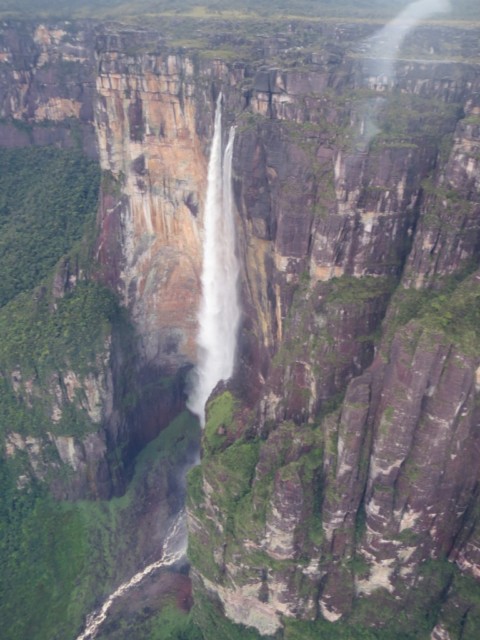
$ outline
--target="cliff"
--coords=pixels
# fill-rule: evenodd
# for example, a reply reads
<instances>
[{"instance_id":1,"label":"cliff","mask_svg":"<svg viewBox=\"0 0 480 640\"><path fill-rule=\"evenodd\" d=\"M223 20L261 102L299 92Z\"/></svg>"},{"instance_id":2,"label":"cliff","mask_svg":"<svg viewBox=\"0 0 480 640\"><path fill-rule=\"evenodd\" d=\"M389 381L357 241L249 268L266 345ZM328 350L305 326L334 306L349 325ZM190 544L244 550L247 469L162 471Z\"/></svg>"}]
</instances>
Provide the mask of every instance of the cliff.
<instances>
[{"instance_id":1,"label":"cliff","mask_svg":"<svg viewBox=\"0 0 480 640\"><path fill-rule=\"evenodd\" d=\"M294 634L294 620L311 620L310 634L323 630L322 619L354 629L382 629L390 637L475 637L478 628L475 589L468 580L479 576L476 560L478 381L478 186L478 72L475 65L421 60L399 61L392 85L374 74L369 60L339 51L333 56L325 53L306 71L273 69L255 72L239 122L234 156L235 188L244 271L243 290L245 315L237 376L209 402L202 465L190 474L190 553L197 592L206 591L233 622L256 628L262 635ZM365 144L365 114L373 108L378 133ZM208 620L200 611L199 618L208 630Z\"/></svg>"},{"instance_id":2,"label":"cliff","mask_svg":"<svg viewBox=\"0 0 480 640\"><path fill-rule=\"evenodd\" d=\"M168 41L155 32L88 23L47 25L5 24L0 39L1 131L3 145L13 149L49 144L89 156L102 169L96 230L80 251L75 238L49 281L35 281L34 317L51 327L40 350L31 352L32 336L24 337L24 360L14 361L15 345L2 358L2 382L20 426L2 423L3 447L14 495L29 496L29 487L48 486L56 500L101 499L102 524L93 526L97 505L67 512L81 521L82 539L113 554L108 576L90 597L81 596L66 637L78 630L87 607L154 556L184 492L177 472L192 460L196 437L190 426L174 424L147 450L160 452L160 463L139 465L131 485L133 456L161 432L182 408L184 376L194 362L207 160L217 94L222 90L225 126L237 125L233 165L243 308L236 375L210 397L201 464L190 472L188 506L195 619L205 638L269 635L310 638L322 632L440 640L474 638L478 632L478 405L480 357L478 338L480 89L477 42L465 51L465 32L452 27L422 28L421 39L408 40L391 82L374 74L367 40L374 26L282 24L264 35L252 24L240 35L233 24L221 22L216 34L200 22L200 44L178 39L186 24L171 22ZM18 314L16 298L1 309L7 327ZM126 505L106 500L128 488ZM57 356L47 361L43 352L54 344ZM90 565L82 586L99 573ZM122 549L137 536L139 540L123 558ZM373 114L376 135L370 136L368 123ZM63 543L73 535L65 523ZM227 619L251 629L229 626Z\"/></svg>"}]
</instances>

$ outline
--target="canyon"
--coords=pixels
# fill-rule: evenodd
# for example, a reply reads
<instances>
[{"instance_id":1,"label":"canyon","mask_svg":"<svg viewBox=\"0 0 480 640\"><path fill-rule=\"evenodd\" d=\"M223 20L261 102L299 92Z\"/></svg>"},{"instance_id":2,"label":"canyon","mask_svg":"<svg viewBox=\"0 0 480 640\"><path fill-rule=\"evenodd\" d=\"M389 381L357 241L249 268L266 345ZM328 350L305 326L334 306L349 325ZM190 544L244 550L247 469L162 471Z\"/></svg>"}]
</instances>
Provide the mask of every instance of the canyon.
<instances>
[{"instance_id":1,"label":"canyon","mask_svg":"<svg viewBox=\"0 0 480 640\"><path fill-rule=\"evenodd\" d=\"M403 43L392 78L379 73L371 56L376 24L291 20L268 24L196 21L174 18L155 29L89 21L53 22L4 21L0 28L0 142L8 150L51 147L80 154L100 166L99 206L87 240L59 260L50 276L29 293L33 310L54 319L81 294L80 315L92 290L92 311L78 331L92 342L87 353L62 350L52 363L44 354L0 355L1 394L10 400L1 425L2 458L17 505L37 491L61 518L86 518L79 529L94 547L110 549L107 577L101 577L103 559L89 578L79 568L64 596L67 610L43 628L25 612L25 626L9 627L10 638L73 638L82 631L86 615L123 582L160 557L167 531L187 500L189 579L183 569L157 580L173 582L172 593L184 592L188 610L193 586L193 621L205 640L224 638L430 638L434 640L474 640L480 629L479 427L480 361L479 323L480 269L480 51L477 28L456 25L422 25ZM242 314L234 375L216 386L207 403L204 433L185 411L185 381L197 358L196 340L201 289L203 221L215 106L221 92L225 149L230 126L235 125L232 178ZM7 327L18 314L15 299L1 309ZM147 618L160 605L152 582L148 605ZM133 637L113 625L104 638ZM137 629L137 638L157 637Z\"/></svg>"}]
</instances>

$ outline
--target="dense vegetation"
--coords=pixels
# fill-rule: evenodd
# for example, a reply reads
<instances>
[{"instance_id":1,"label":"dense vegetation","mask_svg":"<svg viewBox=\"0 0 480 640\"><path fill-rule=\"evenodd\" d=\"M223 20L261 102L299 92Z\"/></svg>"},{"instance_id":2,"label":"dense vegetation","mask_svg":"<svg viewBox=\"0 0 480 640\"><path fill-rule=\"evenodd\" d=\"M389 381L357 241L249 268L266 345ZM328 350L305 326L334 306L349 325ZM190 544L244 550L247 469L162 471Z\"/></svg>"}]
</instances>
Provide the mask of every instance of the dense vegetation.
<instances>
[{"instance_id":1,"label":"dense vegetation","mask_svg":"<svg viewBox=\"0 0 480 640\"><path fill-rule=\"evenodd\" d=\"M50 296L40 290L35 297L25 292L0 310L0 330L2 337L0 349L0 436L5 429L19 433L41 435L53 430L66 435L82 435L95 427L77 402L65 403L61 419L54 425L51 420L52 392L52 377L72 370L81 376L91 373L96 376L101 373L105 339L111 334L114 323L120 324L120 310L112 293L99 284L91 282L80 282L75 289L52 306ZM18 385L16 389L12 386L12 375L18 377Z\"/></svg>"},{"instance_id":2,"label":"dense vegetation","mask_svg":"<svg viewBox=\"0 0 480 640\"><path fill-rule=\"evenodd\" d=\"M198 424L184 413L139 455L136 461L134 476L124 496L107 501L79 501L75 503L54 500L48 490L49 484L68 485L74 470L62 462L50 434L81 437L100 426L89 417L83 386L87 379L101 387L109 362L110 339L119 336L127 352L133 334L114 294L95 280L91 259L100 176L99 167L76 150L62 150L51 147L0 150L0 334L0 603L1 637L10 640L33 638L40 640L72 640L82 629L85 613L103 601L124 576L130 576L144 560L136 523L148 488L170 484L198 440ZM159 610L144 612L142 622L134 621L144 638L199 640L199 633L188 614L177 609L174 602L167 601ZM79 385L72 398L65 388L65 375ZM124 405L135 404L135 387L131 384ZM121 451L109 451L112 464L120 464ZM9 437L21 443L17 449L11 447ZM52 410L57 404L61 409L52 421ZM120 638L118 627L107 637Z\"/></svg>"},{"instance_id":3,"label":"dense vegetation","mask_svg":"<svg viewBox=\"0 0 480 640\"><path fill-rule=\"evenodd\" d=\"M52 430L52 377L73 369L78 375L98 374L106 339L119 319L119 309L114 295L98 283L84 280L89 262L88 234L94 228L99 186L100 171L96 163L86 158L77 150L61 150L54 147L29 147L18 149L0 149L0 327L0 436L6 431L40 435ZM93 427L77 402L66 404L61 419L56 426L59 433L71 435L83 433ZM54 294L54 269L61 257L63 261L57 267L58 291Z\"/></svg>"},{"instance_id":4,"label":"dense vegetation","mask_svg":"<svg viewBox=\"0 0 480 640\"><path fill-rule=\"evenodd\" d=\"M119 308L114 295L99 284L85 279L89 258L88 235L94 227L100 176L98 165L82 156L78 150L62 150L51 147L0 150L0 331L2 338L0 344L0 613L2 638L15 639L30 637L50 639L71 637L95 591L90 562L103 556L104 550L90 542L92 526L102 527L98 513L91 522L87 517L91 509L101 509L100 505L74 505L54 501L40 477L68 474L47 434L56 428L60 434L83 435L94 427L79 401L66 402L60 418L55 425L52 420L52 381L73 370L77 376L99 375L105 348L105 340L119 321ZM6 434L14 432L36 437L35 443L42 442L42 450L33 464L26 449L6 456ZM60 279L54 296L55 267ZM32 465L41 465L32 473Z\"/></svg>"},{"instance_id":5,"label":"dense vegetation","mask_svg":"<svg viewBox=\"0 0 480 640\"><path fill-rule=\"evenodd\" d=\"M55 502L39 484L32 484L28 491L17 487L17 467L15 460L8 463L0 460L0 487L2 494L0 505L0 619L2 624L1 637L7 640L30 638L37 640L67 640L75 637L83 625L83 616L110 593L125 567L134 566L138 559L136 519L146 486L166 477L167 471L183 464L186 453L198 436L196 422L188 414L182 414L145 449L137 460L134 477L125 496L108 501L67 503ZM171 607L166 607L156 619L145 621L144 630L152 635L138 636L161 640L197 640L196 631L192 631L189 617L184 614L173 615ZM118 639L124 637L118 634L109 637Z\"/></svg>"},{"instance_id":6,"label":"dense vegetation","mask_svg":"<svg viewBox=\"0 0 480 640\"><path fill-rule=\"evenodd\" d=\"M91 221L96 210L100 177L98 165L76 151L66 151L52 147L42 148L29 147L22 149L10 149L0 148L0 272L2 276L0 283L0 307L22 291L30 290L46 277L59 258L68 252L84 232L86 222Z\"/></svg>"}]
</instances>

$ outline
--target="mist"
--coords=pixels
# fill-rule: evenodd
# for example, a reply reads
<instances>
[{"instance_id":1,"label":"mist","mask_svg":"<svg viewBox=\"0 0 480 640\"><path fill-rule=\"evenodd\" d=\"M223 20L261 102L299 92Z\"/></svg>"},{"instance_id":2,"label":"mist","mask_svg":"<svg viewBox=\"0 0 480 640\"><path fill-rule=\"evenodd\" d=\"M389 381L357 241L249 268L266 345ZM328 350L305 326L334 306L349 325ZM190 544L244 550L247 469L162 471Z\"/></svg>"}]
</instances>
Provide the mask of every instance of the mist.
<instances>
[{"instance_id":1,"label":"mist","mask_svg":"<svg viewBox=\"0 0 480 640\"><path fill-rule=\"evenodd\" d=\"M373 57L378 58L379 72L389 76L394 75L394 62L398 56L398 52L402 44L409 32L413 30L419 23L430 18L439 13L449 13L452 8L449 0L418 0L409 5L402 11L390 22L370 39L374 46L372 51Z\"/></svg>"},{"instance_id":2,"label":"mist","mask_svg":"<svg viewBox=\"0 0 480 640\"><path fill-rule=\"evenodd\" d=\"M453 10L450 0L417 0L406 7L395 17L366 41L363 47L368 56L368 63L364 64L364 84L380 93L379 97L365 102L360 110L360 131L355 145L365 147L380 130L376 123L376 116L384 101L380 94L389 86L393 86L395 81L395 65L400 53L400 49L407 35L422 22L436 15L449 13Z\"/></svg>"}]
</instances>

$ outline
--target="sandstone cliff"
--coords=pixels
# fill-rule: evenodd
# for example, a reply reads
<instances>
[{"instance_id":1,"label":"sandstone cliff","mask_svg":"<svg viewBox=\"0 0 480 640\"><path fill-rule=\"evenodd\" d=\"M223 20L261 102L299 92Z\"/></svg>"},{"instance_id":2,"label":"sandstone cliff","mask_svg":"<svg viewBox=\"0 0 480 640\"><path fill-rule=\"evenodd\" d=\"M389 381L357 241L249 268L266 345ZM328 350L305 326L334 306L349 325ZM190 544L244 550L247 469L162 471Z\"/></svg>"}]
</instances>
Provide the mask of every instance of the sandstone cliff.
<instances>
[{"instance_id":1,"label":"sandstone cliff","mask_svg":"<svg viewBox=\"0 0 480 640\"><path fill-rule=\"evenodd\" d=\"M183 374L194 362L206 170L215 99L222 90L226 125L237 124L233 170L244 312L236 376L210 399L201 465L191 472L189 495L190 551L200 624L211 639L206 611L214 610L265 635L295 637L291 621L308 621L314 635L324 620L350 629L378 629L437 639L475 638L479 628L478 595L478 407L480 352L478 340L480 87L477 43L465 52L461 30L424 28L421 41L398 65L391 83L374 75L363 39L374 27L364 25L310 26L291 24L275 35L209 34L207 51L182 43L167 43L154 32L99 25L7 25L2 32L0 63L2 141L9 147L37 144L77 145L99 161L103 171L97 234L89 257L90 267L80 274L60 264L53 286L54 299L83 279L106 285L117 294L134 327L114 319L86 370L77 370L66 361L42 381L16 369L8 370L8 388L25 406L41 397L43 415L54 425L37 436L5 428L4 454L12 462L23 459L32 479L49 482L56 498L107 497L124 489L131 457L161 430L181 407ZM62 416L73 406L89 423L80 434L62 431ZM170 480L164 475L162 489L137 494L158 499L162 518ZM366 122L372 112L378 133L368 140ZM147 509L141 520L141 538L154 519ZM452 50L461 62L447 62Z\"/></svg>"},{"instance_id":2,"label":"sandstone cliff","mask_svg":"<svg viewBox=\"0 0 480 640\"><path fill-rule=\"evenodd\" d=\"M393 84L372 75L367 62L339 53L306 71L258 71L249 89L246 110L240 116L234 159L236 197L244 271L245 320L237 376L210 404L201 468L192 471L190 508L191 556L197 588L215 594L229 618L271 636L284 626L288 638L289 618L330 621L407 633L414 627L427 636L434 626L448 637L474 637L479 619L473 601L466 602L463 575L478 576L475 541L478 470L478 272L478 70L474 65L429 61L399 62ZM365 146L361 131L367 107L374 108L378 133Z\"/></svg>"}]
</instances>

